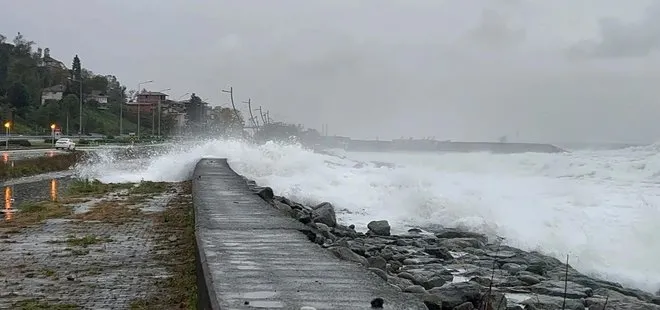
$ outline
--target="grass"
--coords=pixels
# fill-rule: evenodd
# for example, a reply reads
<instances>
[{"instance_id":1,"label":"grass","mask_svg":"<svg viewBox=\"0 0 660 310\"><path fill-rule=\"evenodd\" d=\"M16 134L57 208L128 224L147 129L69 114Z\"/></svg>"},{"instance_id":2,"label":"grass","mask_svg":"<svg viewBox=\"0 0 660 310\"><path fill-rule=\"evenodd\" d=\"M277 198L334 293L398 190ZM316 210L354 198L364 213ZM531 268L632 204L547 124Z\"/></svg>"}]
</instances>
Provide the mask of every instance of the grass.
<instances>
[{"instance_id":1,"label":"grass","mask_svg":"<svg viewBox=\"0 0 660 310\"><path fill-rule=\"evenodd\" d=\"M165 191L169 188L169 184L166 182L158 182L146 181L142 181L130 190L130 194L141 194L139 195L152 194L161 193Z\"/></svg>"},{"instance_id":2,"label":"grass","mask_svg":"<svg viewBox=\"0 0 660 310\"><path fill-rule=\"evenodd\" d=\"M45 220L55 218L62 218L71 215L73 212L72 207L56 202L45 201L41 202L35 202L22 204L18 206L19 212L14 213L14 218L10 221L4 221L0 222L0 227L19 227L37 224Z\"/></svg>"},{"instance_id":3,"label":"grass","mask_svg":"<svg viewBox=\"0 0 660 310\"><path fill-rule=\"evenodd\" d=\"M139 217L143 213L137 208L124 205L116 201L102 201L94 205L88 212L75 215L75 218L85 221L97 221L109 223L123 223Z\"/></svg>"},{"instance_id":4,"label":"grass","mask_svg":"<svg viewBox=\"0 0 660 310\"><path fill-rule=\"evenodd\" d=\"M14 303L13 307L18 310L47 310L45 309L52 310L71 310L80 309L80 307L74 304L53 304L46 302L42 302L34 299L30 299Z\"/></svg>"},{"instance_id":5,"label":"grass","mask_svg":"<svg viewBox=\"0 0 660 310\"><path fill-rule=\"evenodd\" d=\"M183 195L179 195L171 201L163 212L154 215L156 233L160 238L156 240L158 249L166 249L170 251L166 254L157 254L157 260L166 266L171 276L158 282L158 290L150 292L148 298L135 300L130 304L130 309L135 310L158 309L196 309L197 303L197 288L196 281L194 215L191 196L191 181L184 182L184 190ZM179 238L172 242L167 238L175 233Z\"/></svg>"},{"instance_id":6,"label":"grass","mask_svg":"<svg viewBox=\"0 0 660 310\"><path fill-rule=\"evenodd\" d=\"M94 179L95 180L83 179L76 179L70 183L67 192L68 195L72 197L87 196L97 196L104 195L113 191L130 188L134 185L131 183L102 183L101 181Z\"/></svg>"},{"instance_id":7,"label":"grass","mask_svg":"<svg viewBox=\"0 0 660 310\"><path fill-rule=\"evenodd\" d=\"M68 169L83 158L83 154L80 152L71 152L73 153L59 154L50 156L18 160L11 162L0 162L0 181L2 181L13 178L29 176L50 172L66 170Z\"/></svg>"}]
</instances>

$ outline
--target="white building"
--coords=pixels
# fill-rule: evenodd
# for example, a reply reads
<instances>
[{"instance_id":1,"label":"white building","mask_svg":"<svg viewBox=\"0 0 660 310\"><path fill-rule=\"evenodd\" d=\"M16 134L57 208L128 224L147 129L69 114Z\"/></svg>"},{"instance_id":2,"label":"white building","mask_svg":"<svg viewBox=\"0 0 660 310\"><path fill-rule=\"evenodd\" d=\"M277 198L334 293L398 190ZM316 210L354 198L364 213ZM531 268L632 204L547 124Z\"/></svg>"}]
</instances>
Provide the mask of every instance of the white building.
<instances>
[{"instance_id":1,"label":"white building","mask_svg":"<svg viewBox=\"0 0 660 310\"><path fill-rule=\"evenodd\" d=\"M58 85L47 88L42 89L41 104L43 105L45 104L47 100L53 100L57 101L62 100L65 89L66 91L66 86L62 85Z\"/></svg>"}]
</instances>

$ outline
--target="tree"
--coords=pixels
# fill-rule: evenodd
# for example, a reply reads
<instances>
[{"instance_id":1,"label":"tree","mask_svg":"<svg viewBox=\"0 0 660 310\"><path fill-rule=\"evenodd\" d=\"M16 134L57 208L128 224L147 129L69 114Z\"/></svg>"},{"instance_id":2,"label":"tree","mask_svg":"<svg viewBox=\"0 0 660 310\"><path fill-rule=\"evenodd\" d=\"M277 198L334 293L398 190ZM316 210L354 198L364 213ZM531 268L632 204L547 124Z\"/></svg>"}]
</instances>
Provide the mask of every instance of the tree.
<instances>
[{"instance_id":1,"label":"tree","mask_svg":"<svg viewBox=\"0 0 660 310\"><path fill-rule=\"evenodd\" d=\"M32 46L36 43L33 41L29 41L25 39L23 35L19 32L18 33L16 37L15 37L13 41L14 45L14 54L17 55L31 55L32 51Z\"/></svg>"},{"instance_id":2,"label":"tree","mask_svg":"<svg viewBox=\"0 0 660 310\"><path fill-rule=\"evenodd\" d=\"M203 104L203 102L200 97L196 96L196 95L197 94L193 93L192 94L187 107L187 115L190 122L195 123L200 123L201 119Z\"/></svg>"},{"instance_id":3,"label":"tree","mask_svg":"<svg viewBox=\"0 0 660 310\"><path fill-rule=\"evenodd\" d=\"M243 129L245 124L244 119L240 112L235 113L232 108L222 107L215 107L211 112L210 126L209 130L216 134L225 135L236 136L238 133L242 134Z\"/></svg>"},{"instance_id":4,"label":"tree","mask_svg":"<svg viewBox=\"0 0 660 310\"><path fill-rule=\"evenodd\" d=\"M79 58L78 55L75 55L72 66L72 77L74 80L81 81L82 77L82 72L81 63Z\"/></svg>"},{"instance_id":5,"label":"tree","mask_svg":"<svg viewBox=\"0 0 660 310\"><path fill-rule=\"evenodd\" d=\"M108 88L109 82L105 76L97 75L93 75L90 79L86 80L86 85L88 86L84 87L90 91L99 91L105 93L107 92Z\"/></svg>"},{"instance_id":6,"label":"tree","mask_svg":"<svg viewBox=\"0 0 660 310\"><path fill-rule=\"evenodd\" d=\"M15 108L19 115L24 116L28 109L30 105L30 96L27 87L23 84L19 82L14 82L11 86L7 91L6 99L10 105Z\"/></svg>"}]
</instances>

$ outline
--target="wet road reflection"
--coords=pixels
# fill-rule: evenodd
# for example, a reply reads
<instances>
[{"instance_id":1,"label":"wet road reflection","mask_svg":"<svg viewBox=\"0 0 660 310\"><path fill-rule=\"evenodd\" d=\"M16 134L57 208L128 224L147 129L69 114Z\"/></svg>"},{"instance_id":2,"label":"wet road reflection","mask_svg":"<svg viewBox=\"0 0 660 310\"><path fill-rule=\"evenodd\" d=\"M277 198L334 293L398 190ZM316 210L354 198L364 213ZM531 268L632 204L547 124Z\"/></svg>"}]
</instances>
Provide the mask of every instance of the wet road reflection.
<instances>
[{"instance_id":1,"label":"wet road reflection","mask_svg":"<svg viewBox=\"0 0 660 310\"><path fill-rule=\"evenodd\" d=\"M4 193L5 191L4 199L5 197L4 217L6 221L11 221L12 219L13 214L14 210L12 208L12 204L13 200L12 195L12 191L10 186L6 186Z\"/></svg>"},{"instance_id":2,"label":"wet road reflection","mask_svg":"<svg viewBox=\"0 0 660 310\"><path fill-rule=\"evenodd\" d=\"M5 204L2 212L4 216L2 218L6 221L11 221L18 205L25 202L40 201L48 199L56 202L59 196L59 192L65 188L71 180L70 176L63 178L37 181L35 182L10 185L4 187L4 194Z\"/></svg>"}]
</instances>

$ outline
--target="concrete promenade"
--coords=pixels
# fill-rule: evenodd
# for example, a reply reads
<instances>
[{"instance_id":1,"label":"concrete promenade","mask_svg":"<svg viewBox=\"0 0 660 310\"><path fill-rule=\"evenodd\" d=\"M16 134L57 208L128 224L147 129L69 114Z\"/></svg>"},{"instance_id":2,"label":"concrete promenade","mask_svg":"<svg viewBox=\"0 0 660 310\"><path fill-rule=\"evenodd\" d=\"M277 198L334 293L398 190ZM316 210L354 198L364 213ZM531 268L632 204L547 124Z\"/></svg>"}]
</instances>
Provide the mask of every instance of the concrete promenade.
<instances>
[{"instance_id":1,"label":"concrete promenade","mask_svg":"<svg viewBox=\"0 0 660 310\"><path fill-rule=\"evenodd\" d=\"M231 169L225 159L202 159L196 166L193 178L193 197L199 258L203 285L207 287L209 303L203 307L210 309L300 309L305 306L317 309L371 309L371 300L379 297L384 299L384 309L428 309L416 296L402 293L360 265L337 258L327 250L309 241L302 230L306 230L305 226L266 203L249 189L245 180Z\"/></svg>"}]
</instances>

